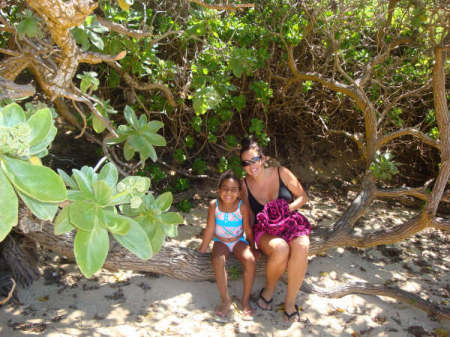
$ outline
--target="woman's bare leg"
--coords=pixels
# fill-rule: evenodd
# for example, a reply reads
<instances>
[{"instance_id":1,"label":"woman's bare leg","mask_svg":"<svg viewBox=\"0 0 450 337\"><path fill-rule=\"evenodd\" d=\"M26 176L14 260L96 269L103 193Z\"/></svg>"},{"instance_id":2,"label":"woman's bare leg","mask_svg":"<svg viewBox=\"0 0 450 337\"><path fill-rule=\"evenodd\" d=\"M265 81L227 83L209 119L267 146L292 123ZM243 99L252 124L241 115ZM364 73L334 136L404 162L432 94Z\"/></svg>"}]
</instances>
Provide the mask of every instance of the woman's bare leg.
<instances>
[{"instance_id":1,"label":"woman's bare leg","mask_svg":"<svg viewBox=\"0 0 450 337\"><path fill-rule=\"evenodd\" d=\"M233 250L234 255L240 260L243 265L243 281L244 285L243 288L243 292L241 301L242 309L246 312L251 313L252 311L249 301L254 282L256 267L256 263L255 258L251 250L249 245L241 241L239 241L235 246Z\"/></svg>"},{"instance_id":2,"label":"woman's bare leg","mask_svg":"<svg viewBox=\"0 0 450 337\"><path fill-rule=\"evenodd\" d=\"M225 268L226 259L230 253L228 247L224 243L215 241L213 246L212 253L212 262L215 273L216 278L216 282L219 292L221 299L221 304L217 306L216 310L216 314L222 316L226 316L230 310L231 304L231 298L229 297L227 279L227 274Z\"/></svg>"},{"instance_id":3,"label":"woman's bare leg","mask_svg":"<svg viewBox=\"0 0 450 337\"><path fill-rule=\"evenodd\" d=\"M290 248L286 241L278 237L265 234L263 234L258 243L258 246L268 258L266 265L266 284L262 296L267 300L271 300L273 296L277 282L287 268ZM260 299L258 299L258 305L263 308L267 308L270 306Z\"/></svg>"},{"instance_id":4,"label":"woman's bare leg","mask_svg":"<svg viewBox=\"0 0 450 337\"><path fill-rule=\"evenodd\" d=\"M290 251L287 268L288 276L288 281L285 302L285 311L290 314L296 311L295 304L296 297L304 278L306 271L308 262L309 238L308 236L302 236L294 239L289 243Z\"/></svg>"}]
</instances>

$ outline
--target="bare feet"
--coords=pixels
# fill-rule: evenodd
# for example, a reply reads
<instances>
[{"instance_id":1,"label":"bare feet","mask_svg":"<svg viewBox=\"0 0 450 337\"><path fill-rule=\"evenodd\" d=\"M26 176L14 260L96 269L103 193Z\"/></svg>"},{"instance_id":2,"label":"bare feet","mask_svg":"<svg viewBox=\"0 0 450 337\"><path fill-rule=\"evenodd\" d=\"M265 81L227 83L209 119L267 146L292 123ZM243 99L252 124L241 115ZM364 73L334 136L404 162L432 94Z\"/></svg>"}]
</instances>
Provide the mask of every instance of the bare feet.
<instances>
[{"instance_id":1,"label":"bare feet","mask_svg":"<svg viewBox=\"0 0 450 337\"><path fill-rule=\"evenodd\" d=\"M254 310L252 306L247 302L245 305L242 301L241 303L241 314L243 319L246 320L250 320L252 319L254 314Z\"/></svg>"},{"instance_id":2,"label":"bare feet","mask_svg":"<svg viewBox=\"0 0 450 337\"><path fill-rule=\"evenodd\" d=\"M229 300L223 302L217 306L215 310L215 314L222 318L227 316L230 311L232 302L230 298Z\"/></svg>"}]
</instances>

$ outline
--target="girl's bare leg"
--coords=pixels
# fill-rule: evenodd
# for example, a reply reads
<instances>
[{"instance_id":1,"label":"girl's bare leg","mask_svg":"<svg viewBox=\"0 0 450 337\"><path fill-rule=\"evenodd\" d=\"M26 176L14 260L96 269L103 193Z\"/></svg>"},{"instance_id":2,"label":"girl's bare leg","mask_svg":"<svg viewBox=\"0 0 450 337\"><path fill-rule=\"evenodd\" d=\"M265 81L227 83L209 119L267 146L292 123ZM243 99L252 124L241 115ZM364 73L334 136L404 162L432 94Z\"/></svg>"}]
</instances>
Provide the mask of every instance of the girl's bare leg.
<instances>
[{"instance_id":1,"label":"girl's bare leg","mask_svg":"<svg viewBox=\"0 0 450 337\"><path fill-rule=\"evenodd\" d=\"M225 268L226 259L230 253L228 247L224 243L215 241L213 246L212 253L212 262L215 273L216 278L216 282L222 302L217 307L215 311L218 315L223 317L227 315L230 310L231 304L231 299L229 296L228 291L227 276Z\"/></svg>"},{"instance_id":2,"label":"girl's bare leg","mask_svg":"<svg viewBox=\"0 0 450 337\"><path fill-rule=\"evenodd\" d=\"M239 241L235 246L233 250L234 255L240 260L243 265L243 292L241 301L242 309L245 313L252 314L253 310L249 302L251 293L253 286L255 275L256 267L256 263L255 258L251 250L249 245L241 241Z\"/></svg>"},{"instance_id":3,"label":"girl's bare leg","mask_svg":"<svg viewBox=\"0 0 450 337\"><path fill-rule=\"evenodd\" d=\"M287 268L290 248L286 241L278 237L265 234L263 234L258 243L258 246L268 258L266 265L266 284L262 293L263 298L269 301L272 299L277 282ZM261 298L257 300L259 306L265 309L271 306L265 302Z\"/></svg>"}]
</instances>

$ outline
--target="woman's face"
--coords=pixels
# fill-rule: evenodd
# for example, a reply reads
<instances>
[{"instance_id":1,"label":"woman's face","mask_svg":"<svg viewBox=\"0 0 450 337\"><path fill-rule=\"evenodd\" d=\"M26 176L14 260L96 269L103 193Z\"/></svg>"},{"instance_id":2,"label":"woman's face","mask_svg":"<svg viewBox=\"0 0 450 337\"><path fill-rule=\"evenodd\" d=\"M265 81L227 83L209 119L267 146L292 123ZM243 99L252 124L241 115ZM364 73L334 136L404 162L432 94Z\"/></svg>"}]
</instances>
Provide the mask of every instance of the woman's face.
<instances>
[{"instance_id":1,"label":"woman's face","mask_svg":"<svg viewBox=\"0 0 450 337\"><path fill-rule=\"evenodd\" d=\"M256 176L262 173L263 169L264 169L263 165L264 159L262 156L257 150L253 149L250 149L242 153L241 158L242 165L247 175Z\"/></svg>"}]
</instances>

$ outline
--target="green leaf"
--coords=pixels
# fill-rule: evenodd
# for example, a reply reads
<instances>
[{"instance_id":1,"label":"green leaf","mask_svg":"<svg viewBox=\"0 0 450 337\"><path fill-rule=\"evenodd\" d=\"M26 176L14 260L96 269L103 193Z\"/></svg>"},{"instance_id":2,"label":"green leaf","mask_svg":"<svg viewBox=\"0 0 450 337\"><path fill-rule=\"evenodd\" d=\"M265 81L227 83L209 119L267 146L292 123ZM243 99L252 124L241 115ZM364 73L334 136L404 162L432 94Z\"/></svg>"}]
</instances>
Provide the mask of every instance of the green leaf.
<instances>
[{"instance_id":1,"label":"green leaf","mask_svg":"<svg viewBox=\"0 0 450 337\"><path fill-rule=\"evenodd\" d=\"M72 33L77 43L81 44L82 48L84 51L88 50L90 45L88 35L85 29L82 29L78 27L76 27L72 29Z\"/></svg>"},{"instance_id":2,"label":"green leaf","mask_svg":"<svg viewBox=\"0 0 450 337\"><path fill-rule=\"evenodd\" d=\"M58 203L47 203L39 201L28 196L24 194L19 191L18 193L20 197L25 204L31 211L35 216L42 220L52 221L57 211L58 207Z\"/></svg>"},{"instance_id":3,"label":"green leaf","mask_svg":"<svg viewBox=\"0 0 450 337\"><path fill-rule=\"evenodd\" d=\"M143 135L149 143L150 142L152 145L157 146L166 146L166 141L164 137L160 135L155 133L148 132Z\"/></svg>"},{"instance_id":4,"label":"green leaf","mask_svg":"<svg viewBox=\"0 0 450 337\"><path fill-rule=\"evenodd\" d=\"M69 211L70 207L66 206L59 212L55 219L54 224L55 225L54 230L54 234L56 235L60 235L71 231L75 229L70 223Z\"/></svg>"},{"instance_id":5,"label":"green leaf","mask_svg":"<svg viewBox=\"0 0 450 337\"><path fill-rule=\"evenodd\" d=\"M123 150L124 152L124 156L127 161L131 160L134 156L136 151L134 149L129 143L128 141L127 141L124 146Z\"/></svg>"},{"instance_id":6,"label":"green leaf","mask_svg":"<svg viewBox=\"0 0 450 337\"><path fill-rule=\"evenodd\" d=\"M176 225L181 224L183 223L183 219L181 215L175 212L168 212L160 215L161 219L164 224L171 224Z\"/></svg>"},{"instance_id":7,"label":"green leaf","mask_svg":"<svg viewBox=\"0 0 450 337\"><path fill-rule=\"evenodd\" d=\"M49 168L42 166L36 166L21 160L11 158L7 156L3 156L3 160L1 160L2 167L15 188L27 195L39 201L46 202L61 202L66 200L67 194L64 183L61 177Z\"/></svg>"},{"instance_id":8,"label":"green leaf","mask_svg":"<svg viewBox=\"0 0 450 337\"><path fill-rule=\"evenodd\" d=\"M31 147L41 143L46 139L50 131L52 124L52 117L51 112L49 108L39 110L30 117L27 122L31 129L30 146Z\"/></svg>"},{"instance_id":9,"label":"green leaf","mask_svg":"<svg viewBox=\"0 0 450 337\"><path fill-rule=\"evenodd\" d=\"M136 115L133 109L127 105L124 109L124 115L127 121L134 129L138 129L139 127L139 123Z\"/></svg>"},{"instance_id":10,"label":"green leaf","mask_svg":"<svg viewBox=\"0 0 450 337\"><path fill-rule=\"evenodd\" d=\"M164 123L160 121L153 120L148 123L148 128L150 132L155 133L159 131L164 125Z\"/></svg>"},{"instance_id":11,"label":"green leaf","mask_svg":"<svg viewBox=\"0 0 450 337\"><path fill-rule=\"evenodd\" d=\"M168 237L176 237L178 234L178 229L177 225L173 224L171 225L167 225L163 226L163 229L165 233Z\"/></svg>"},{"instance_id":12,"label":"green leaf","mask_svg":"<svg viewBox=\"0 0 450 337\"><path fill-rule=\"evenodd\" d=\"M98 117L94 115L92 118L92 121L93 127L96 133L102 133L106 128L106 126L103 121L98 118Z\"/></svg>"},{"instance_id":13,"label":"green leaf","mask_svg":"<svg viewBox=\"0 0 450 337\"><path fill-rule=\"evenodd\" d=\"M0 110L0 125L6 126L8 127L12 127L18 124L25 122L25 114L22 108L16 103L13 103L6 106Z\"/></svg>"},{"instance_id":14,"label":"green leaf","mask_svg":"<svg viewBox=\"0 0 450 337\"><path fill-rule=\"evenodd\" d=\"M85 197L87 199L93 199L94 197L93 189L91 185L90 184L89 178L81 171L76 169L72 169L73 173L72 177L76 182L78 186L78 187Z\"/></svg>"},{"instance_id":15,"label":"green leaf","mask_svg":"<svg viewBox=\"0 0 450 337\"><path fill-rule=\"evenodd\" d=\"M113 191L106 181L102 180L99 180L93 184L93 185L95 200L99 206L106 206L111 202L112 198Z\"/></svg>"},{"instance_id":16,"label":"green leaf","mask_svg":"<svg viewBox=\"0 0 450 337\"><path fill-rule=\"evenodd\" d=\"M11 230L18 222L18 199L16 194L12 186L5 175L0 168L0 203L1 207L0 216L0 243L4 239Z\"/></svg>"},{"instance_id":17,"label":"green leaf","mask_svg":"<svg viewBox=\"0 0 450 337\"><path fill-rule=\"evenodd\" d=\"M109 238L107 230L96 224L92 231L86 232L81 230L77 231L74 242L74 253L76 261L83 275L89 278L103 266L107 256L109 248Z\"/></svg>"},{"instance_id":18,"label":"green leaf","mask_svg":"<svg viewBox=\"0 0 450 337\"><path fill-rule=\"evenodd\" d=\"M46 138L41 142L35 145L30 148L30 155L35 155L39 157L42 157L48 153L47 151L47 147L51 144L55 137L57 133L57 128L53 125L51 125L49 133L48 133Z\"/></svg>"},{"instance_id":19,"label":"green leaf","mask_svg":"<svg viewBox=\"0 0 450 337\"><path fill-rule=\"evenodd\" d=\"M93 45L97 47L98 49L103 50L104 48L104 44L103 40L99 35L92 31L89 31L88 34L88 36Z\"/></svg>"},{"instance_id":20,"label":"green leaf","mask_svg":"<svg viewBox=\"0 0 450 337\"><path fill-rule=\"evenodd\" d=\"M73 189L78 189L78 186L74 180L64 171L60 169L57 169L58 174L59 174L67 186L68 186Z\"/></svg>"},{"instance_id":21,"label":"green leaf","mask_svg":"<svg viewBox=\"0 0 450 337\"><path fill-rule=\"evenodd\" d=\"M153 233L153 237L151 239L151 245L155 253L159 252L165 240L165 233L163 229L162 229L160 225L155 225L155 229Z\"/></svg>"},{"instance_id":22,"label":"green leaf","mask_svg":"<svg viewBox=\"0 0 450 337\"><path fill-rule=\"evenodd\" d=\"M165 192L157 197L156 202L156 206L163 212L167 211L170 207L173 201L173 197L171 192Z\"/></svg>"},{"instance_id":23,"label":"green leaf","mask_svg":"<svg viewBox=\"0 0 450 337\"><path fill-rule=\"evenodd\" d=\"M140 258L145 260L150 258L153 254L152 247L146 234L146 233L139 223L135 221L130 219L130 229L125 235L121 235L113 234L114 238L124 247Z\"/></svg>"},{"instance_id":24,"label":"green leaf","mask_svg":"<svg viewBox=\"0 0 450 337\"><path fill-rule=\"evenodd\" d=\"M33 38L40 35L40 31L38 26L38 22L36 18L29 16L19 23L17 27L17 30L20 34L25 35L31 38Z\"/></svg>"},{"instance_id":25,"label":"green leaf","mask_svg":"<svg viewBox=\"0 0 450 337\"><path fill-rule=\"evenodd\" d=\"M118 171L114 164L110 162L106 164L105 164L100 171L98 177L99 180L103 180L112 188L114 188L117 183L118 179Z\"/></svg>"},{"instance_id":26,"label":"green leaf","mask_svg":"<svg viewBox=\"0 0 450 337\"><path fill-rule=\"evenodd\" d=\"M95 204L91 202L84 200L79 201L74 201L68 206L70 209L69 211L70 223L79 229L85 231L90 231L93 229L94 225L97 221L97 208Z\"/></svg>"},{"instance_id":27,"label":"green leaf","mask_svg":"<svg viewBox=\"0 0 450 337\"><path fill-rule=\"evenodd\" d=\"M108 229L111 233L120 235L124 235L130 230L131 224L132 219L128 217L115 213L112 211L105 210L103 211L104 217L104 224L103 222L104 227Z\"/></svg>"}]
</instances>

